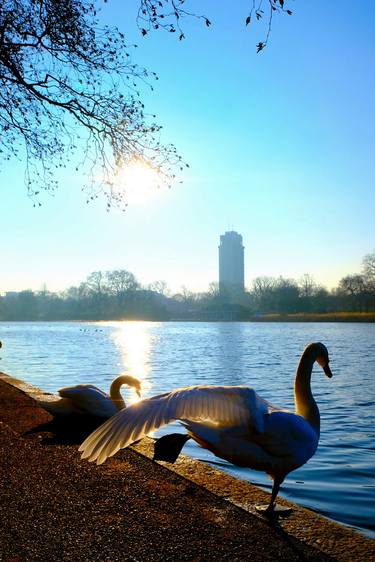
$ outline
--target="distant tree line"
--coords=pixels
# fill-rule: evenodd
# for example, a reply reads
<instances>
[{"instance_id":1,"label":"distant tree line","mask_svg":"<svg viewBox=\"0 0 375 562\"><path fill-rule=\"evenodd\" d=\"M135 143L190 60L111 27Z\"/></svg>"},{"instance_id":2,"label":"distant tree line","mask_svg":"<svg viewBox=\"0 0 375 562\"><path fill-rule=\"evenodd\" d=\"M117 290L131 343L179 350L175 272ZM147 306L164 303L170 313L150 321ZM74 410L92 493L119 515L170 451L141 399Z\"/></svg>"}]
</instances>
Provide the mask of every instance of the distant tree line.
<instances>
[{"instance_id":1,"label":"distant tree line","mask_svg":"<svg viewBox=\"0 0 375 562\"><path fill-rule=\"evenodd\" d=\"M348 275L341 279L337 287L330 291L315 282L313 277L307 273L299 280L282 278L260 277L255 278L250 289L235 298L220 291L217 283L211 283L206 293L193 293L183 286L178 294L171 295L165 281L158 281L143 287L131 272L123 269L104 272L100 271L92 272L79 286L70 288L60 293L49 292L46 288L39 291L26 290L18 292L7 292L4 296L0 296L0 320L6 321L61 320L101 320L124 319L165 320L244 320L269 314L311 314L353 312L375 312L375 252L365 256L362 263L362 270L359 274Z\"/></svg>"},{"instance_id":2,"label":"distant tree line","mask_svg":"<svg viewBox=\"0 0 375 562\"><path fill-rule=\"evenodd\" d=\"M167 316L163 301L163 282L157 282L146 288L141 286L133 274L126 270L116 270L105 272L97 271L92 273L77 287L73 286L62 292L58 293L50 292L46 288L39 291L26 290L19 292L7 292L0 300L0 320L87 320L127 318L165 320Z\"/></svg>"}]
</instances>

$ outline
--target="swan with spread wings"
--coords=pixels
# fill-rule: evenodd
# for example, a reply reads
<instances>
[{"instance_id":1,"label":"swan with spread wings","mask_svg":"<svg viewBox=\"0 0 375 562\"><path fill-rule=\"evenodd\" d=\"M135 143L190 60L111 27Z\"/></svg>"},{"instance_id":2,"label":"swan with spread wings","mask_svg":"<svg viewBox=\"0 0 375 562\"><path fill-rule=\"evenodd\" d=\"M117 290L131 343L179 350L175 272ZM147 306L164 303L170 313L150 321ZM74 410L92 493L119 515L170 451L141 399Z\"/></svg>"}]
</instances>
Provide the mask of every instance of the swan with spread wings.
<instances>
[{"instance_id":1,"label":"swan with spread wings","mask_svg":"<svg viewBox=\"0 0 375 562\"><path fill-rule=\"evenodd\" d=\"M266 511L268 515L273 513L279 488L288 473L306 463L314 454L317 448L320 434L320 419L319 410L311 391L310 381L314 362L318 363L328 377L332 377L327 348L321 343L312 343L307 346L302 355L296 373L294 390L295 400L295 412L291 412L273 405L258 395L253 388L242 386L195 386L179 389L143 400L118 413L92 433L81 446L82 457L101 464L120 449L128 446L156 429L173 421L180 420L187 430L187 437L192 439L215 455L239 466L266 472L273 480L271 499Z\"/></svg>"}]
</instances>

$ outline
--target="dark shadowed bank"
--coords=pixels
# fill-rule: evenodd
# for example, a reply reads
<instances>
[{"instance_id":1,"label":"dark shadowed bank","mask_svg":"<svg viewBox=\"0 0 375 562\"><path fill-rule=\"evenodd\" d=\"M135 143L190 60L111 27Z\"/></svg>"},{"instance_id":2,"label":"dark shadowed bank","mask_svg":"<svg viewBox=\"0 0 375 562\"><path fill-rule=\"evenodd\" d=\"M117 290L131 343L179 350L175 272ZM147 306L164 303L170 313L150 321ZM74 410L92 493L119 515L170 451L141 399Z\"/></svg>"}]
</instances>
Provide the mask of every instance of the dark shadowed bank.
<instances>
[{"instance_id":1,"label":"dark shadowed bank","mask_svg":"<svg viewBox=\"0 0 375 562\"><path fill-rule=\"evenodd\" d=\"M198 561L343 560L375 560L375 544L369 540L308 510L294 506L293 515L274 526L251 512L253 503L268 502L268 495L248 483L239 481L199 462L183 457L171 470L150 460L153 440L145 439L135 448L122 451L99 468L80 459L75 441L81 441L87 428L77 433L75 428L50 425L51 417L37 406L32 397L37 390L5 375L0 376L0 560L10 562L46 560L53 561L180 561L185 560Z\"/></svg>"}]
</instances>

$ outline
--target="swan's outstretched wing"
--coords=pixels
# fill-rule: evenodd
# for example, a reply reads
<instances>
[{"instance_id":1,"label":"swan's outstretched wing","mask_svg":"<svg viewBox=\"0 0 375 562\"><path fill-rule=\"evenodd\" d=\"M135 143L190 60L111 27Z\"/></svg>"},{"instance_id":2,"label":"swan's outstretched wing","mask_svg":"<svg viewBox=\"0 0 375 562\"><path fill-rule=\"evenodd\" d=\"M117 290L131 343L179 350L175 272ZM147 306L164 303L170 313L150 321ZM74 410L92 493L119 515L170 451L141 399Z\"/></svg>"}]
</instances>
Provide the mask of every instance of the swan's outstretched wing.
<instances>
[{"instance_id":1,"label":"swan's outstretched wing","mask_svg":"<svg viewBox=\"0 0 375 562\"><path fill-rule=\"evenodd\" d=\"M108 395L94 385L86 384L88 385L79 385L63 388L58 391L60 396L63 398L68 398L74 405L77 409L77 412L94 416L108 418L115 414L118 411Z\"/></svg>"},{"instance_id":2,"label":"swan's outstretched wing","mask_svg":"<svg viewBox=\"0 0 375 562\"><path fill-rule=\"evenodd\" d=\"M82 457L101 464L108 457L154 430L174 420L183 420L208 421L216 423L218 427L237 427L262 432L264 425L264 415L270 412L273 407L267 402L258 396L254 390L247 387L225 386L195 386L175 390L171 392L153 397L139 402L118 413L100 427L84 441L79 450L83 452Z\"/></svg>"}]
</instances>

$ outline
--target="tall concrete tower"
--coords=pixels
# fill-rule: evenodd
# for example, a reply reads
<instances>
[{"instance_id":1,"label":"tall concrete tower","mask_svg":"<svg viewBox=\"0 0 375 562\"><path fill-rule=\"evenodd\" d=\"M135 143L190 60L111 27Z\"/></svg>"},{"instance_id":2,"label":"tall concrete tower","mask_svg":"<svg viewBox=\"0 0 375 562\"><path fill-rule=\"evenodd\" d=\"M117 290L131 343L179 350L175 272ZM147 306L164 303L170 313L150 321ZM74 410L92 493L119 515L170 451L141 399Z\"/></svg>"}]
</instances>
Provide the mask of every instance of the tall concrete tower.
<instances>
[{"instance_id":1,"label":"tall concrete tower","mask_svg":"<svg viewBox=\"0 0 375 562\"><path fill-rule=\"evenodd\" d=\"M220 236L219 257L219 285L220 293L232 297L241 296L244 292L244 247L242 243L242 236L234 231L229 231Z\"/></svg>"}]
</instances>

